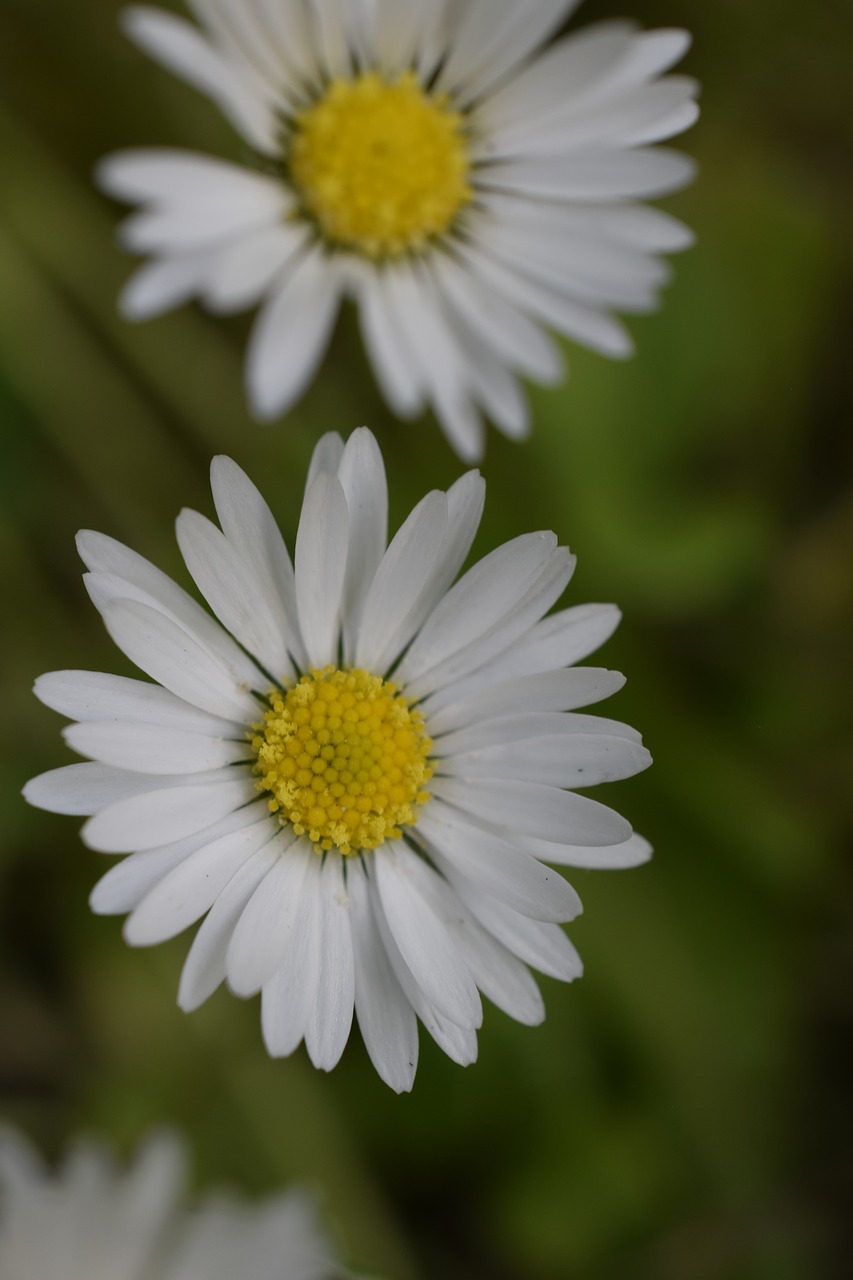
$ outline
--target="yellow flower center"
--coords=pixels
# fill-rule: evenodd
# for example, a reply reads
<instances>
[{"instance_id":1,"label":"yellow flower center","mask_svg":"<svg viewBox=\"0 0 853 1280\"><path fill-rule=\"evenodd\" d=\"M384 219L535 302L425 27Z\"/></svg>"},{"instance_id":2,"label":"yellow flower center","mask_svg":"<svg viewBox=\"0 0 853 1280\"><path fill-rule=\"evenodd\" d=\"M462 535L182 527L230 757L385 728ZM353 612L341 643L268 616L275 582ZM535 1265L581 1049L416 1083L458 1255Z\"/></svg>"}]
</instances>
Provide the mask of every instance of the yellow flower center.
<instances>
[{"instance_id":1,"label":"yellow flower center","mask_svg":"<svg viewBox=\"0 0 853 1280\"><path fill-rule=\"evenodd\" d=\"M470 158L461 114L451 109L446 96L428 96L412 71L389 83L372 71L352 80L340 78L332 81L322 99L297 116L288 154L289 173L301 196L306 213L316 221L324 237L374 258L421 250L429 240L445 232L473 194L469 184Z\"/></svg>"},{"instance_id":2,"label":"yellow flower center","mask_svg":"<svg viewBox=\"0 0 853 1280\"><path fill-rule=\"evenodd\" d=\"M269 808L300 835L306 834L319 851L335 848L345 855L375 848L387 839L401 836L401 828L416 822L417 808L429 798L423 787L433 773L427 762L432 743L425 733L422 719L392 684L362 669L343 670L330 666L310 672L285 692L275 691L270 697L270 706L253 740L259 789L270 792Z\"/></svg>"}]
</instances>

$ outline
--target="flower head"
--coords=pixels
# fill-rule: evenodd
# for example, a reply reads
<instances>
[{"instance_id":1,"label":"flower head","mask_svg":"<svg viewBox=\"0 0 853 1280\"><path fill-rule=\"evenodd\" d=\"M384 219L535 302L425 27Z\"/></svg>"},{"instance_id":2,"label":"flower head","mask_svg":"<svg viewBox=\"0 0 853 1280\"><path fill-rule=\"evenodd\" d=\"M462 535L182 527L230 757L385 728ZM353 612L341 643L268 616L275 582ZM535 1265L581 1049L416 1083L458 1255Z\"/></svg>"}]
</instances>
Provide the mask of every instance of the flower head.
<instances>
[{"instance_id":1,"label":"flower head","mask_svg":"<svg viewBox=\"0 0 853 1280\"><path fill-rule=\"evenodd\" d=\"M630 23L605 23L545 47L579 0L529 0L514 4L471 0L190 0L200 27L145 6L128 9L125 29L149 54L216 101L257 157L249 168L178 150L133 151L110 156L98 171L105 191L142 207L121 230L127 248L152 257L125 289L122 307L131 318L151 317L195 296L213 311L230 312L260 304L247 361L248 390L256 415L268 419L284 412L300 397L322 358L343 296L354 297L369 358L388 403L403 418L432 407L459 455L474 461L483 451L482 411L511 437L526 433L529 414L518 376L548 383L562 378L561 356L546 327L614 358L630 354L632 340L610 312L651 310L668 271L657 255L689 245L690 233L670 217L635 202L675 190L689 181L693 166L684 156L651 145L685 130L696 118L694 81L664 74L690 43L684 31L637 32Z\"/></svg>"},{"instance_id":2,"label":"flower head","mask_svg":"<svg viewBox=\"0 0 853 1280\"><path fill-rule=\"evenodd\" d=\"M185 1160L182 1146L174 1136L160 1135L141 1147L128 1171L120 1171L107 1147L90 1140L77 1142L57 1172L47 1170L30 1144L13 1130L0 1131L0 1273L4 1280L66 1280L69 1276L101 1280L303 1280L344 1280L331 1243L319 1225L316 1205L305 1191L288 1192L251 1207L219 1196L188 1211L180 1206Z\"/></svg>"},{"instance_id":3,"label":"flower head","mask_svg":"<svg viewBox=\"0 0 853 1280\"><path fill-rule=\"evenodd\" d=\"M196 512L182 511L177 526L181 554L215 618L154 566L109 537L84 531L78 538L89 592L116 644L154 683L79 670L40 676L35 691L44 703L77 721L65 730L66 742L90 759L32 779L24 795L41 808L90 816L81 833L91 849L130 855L104 875L90 899L96 913L129 913L124 936L134 946L164 941L202 918L181 978L179 1002L187 1011L200 1005L224 980L241 997L262 991L262 1031L271 1054L287 1055L303 1040L315 1065L330 1070L343 1052L355 1010L367 1049L380 1075L397 1090L411 1088L417 1060L417 1017L452 1059L474 1061L482 992L514 1018L533 1025L545 1014L527 965L568 981L582 972L576 952L559 926L581 910L575 890L543 863L625 867L648 858L649 847L619 815L574 789L628 776L651 763L637 733L623 724L577 712L622 687L619 673L575 665L606 639L619 619L614 606L586 605L546 616L571 578L575 560L550 532L523 535L483 558L452 585L469 551L480 519L485 489L477 472L423 498L386 546L387 492L382 458L371 432L361 428L346 442L326 435L314 451L292 562L269 509L246 475L226 457L213 460L212 489L221 529Z\"/></svg>"}]
</instances>

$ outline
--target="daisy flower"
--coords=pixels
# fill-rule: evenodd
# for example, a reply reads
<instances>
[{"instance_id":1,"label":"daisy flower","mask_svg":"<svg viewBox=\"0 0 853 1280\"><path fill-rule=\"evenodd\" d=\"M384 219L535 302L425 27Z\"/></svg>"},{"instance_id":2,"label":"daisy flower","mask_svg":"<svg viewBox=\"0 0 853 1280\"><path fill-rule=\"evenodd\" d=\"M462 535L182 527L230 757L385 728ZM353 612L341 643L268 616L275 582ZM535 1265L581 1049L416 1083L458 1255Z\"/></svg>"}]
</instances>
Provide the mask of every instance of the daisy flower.
<instances>
[{"instance_id":1,"label":"daisy flower","mask_svg":"<svg viewBox=\"0 0 853 1280\"><path fill-rule=\"evenodd\" d=\"M124 29L145 52L216 102L249 148L245 166L181 150L138 150L111 155L99 167L99 182L114 198L141 206L120 231L126 249L150 257L122 294L123 312L132 319L152 317L196 296L209 310L226 313L260 305L247 356L247 391L256 417L270 419L287 412L309 384L324 354L342 299L354 299L369 360L392 411L406 419L432 408L459 456L474 462L483 453L483 412L511 438L525 435L530 419L519 377L555 384L563 375L561 355L547 328L616 359L631 354L631 338L611 313L651 310L669 271L658 255L687 247L692 236L674 219L637 202L682 188L694 173L690 159L654 144L686 130L697 117L694 80L664 74L686 51L690 37L679 29L640 33L630 22L608 22L549 44L580 0L188 0L198 26L156 9L134 6L125 12Z\"/></svg>"},{"instance_id":2,"label":"daisy flower","mask_svg":"<svg viewBox=\"0 0 853 1280\"><path fill-rule=\"evenodd\" d=\"M485 486L475 471L422 499L386 547L387 488L381 455L372 433L361 428L344 444L335 433L322 438L313 455L292 561L268 507L246 475L227 457L214 459L211 485L220 528L199 513L183 511L176 522L181 555L215 618L153 565L109 537L85 531L78 538L88 590L114 641L155 684L107 674L65 670L39 677L34 691L45 704L78 721L63 731L68 745L91 760L54 770L27 784L26 799L47 810L90 816L81 833L90 849L129 855L98 882L90 901L96 913L130 913L123 932L130 945L155 945L205 917L188 952L178 1000L185 1011L198 1007L224 980L240 997L262 992L262 1032L271 1055L287 1056L303 1041L315 1066L330 1070L342 1055L355 1011L368 1052L380 1076L397 1091L411 1088L418 1055L417 1018L449 1056L465 1065L475 1060L482 993L516 1020L533 1025L544 1017L542 1000L527 965L567 982L582 973L579 958L560 925L581 911L577 894L547 863L621 868L647 859L650 849L621 816L574 789L632 775L651 763L638 734L626 725L577 712L622 687L619 673L575 665L608 637L619 619L614 606L586 605L545 616L571 578L575 560L550 532L522 535L479 561L454 584L480 521Z\"/></svg>"},{"instance_id":3,"label":"daisy flower","mask_svg":"<svg viewBox=\"0 0 853 1280\"><path fill-rule=\"evenodd\" d=\"M289 1192L252 1207L218 1195L189 1211L181 1206L185 1164L183 1148L175 1136L161 1135L142 1145L128 1171L120 1171L106 1146L91 1140L77 1142L57 1172L49 1171L26 1139L10 1129L0 1132L0 1274L6 1280L102 1280L294 1280L344 1280L331 1243L320 1226L313 1198L304 1191Z\"/></svg>"}]
</instances>

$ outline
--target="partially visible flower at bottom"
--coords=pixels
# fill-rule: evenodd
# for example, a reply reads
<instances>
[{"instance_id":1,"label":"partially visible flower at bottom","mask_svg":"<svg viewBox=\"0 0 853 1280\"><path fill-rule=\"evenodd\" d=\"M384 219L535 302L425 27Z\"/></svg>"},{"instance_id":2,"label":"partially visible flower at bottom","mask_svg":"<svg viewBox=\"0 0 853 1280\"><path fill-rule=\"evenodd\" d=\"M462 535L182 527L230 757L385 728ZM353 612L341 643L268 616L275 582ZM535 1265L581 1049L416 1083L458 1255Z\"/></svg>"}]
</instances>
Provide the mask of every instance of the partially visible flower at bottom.
<instances>
[{"instance_id":1,"label":"partially visible flower at bottom","mask_svg":"<svg viewBox=\"0 0 853 1280\"><path fill-rule=\"evenodd\" d=\"M482 993L512 1017L531 1026L544 1018L543 1001L527 966L568 982L582 973L578 954L560 927L582 909L576 892L545 864L624 868L647 859L649 847L616 812L574 790L636 774L651 762L638 734L627 725L576 711L622 688L620 673L576 665L608 638L620 616L610 604L577 606L545 617L573 575L574 559L551 532L528 533L493 551L452 584L469 552L482 512L485 485L475 472L421 500L387 546L388 497L382 456L370 431L361 428L347 442L328 434L314 451L292 562L268 506L244 473L227 458L214 459L211 482L221 529L194 511L178 516L178 541L187 566L218 621L157 568L111 538L85 531L78 539L88 590L115 642L156 684L93 672L61 671L39 677L35 692L45 704L80 722L65 728L65 741L91 759L33 778L24 796L42 809L89 816L81 835L93 850L130 854L98 883L90 901L98 914L130 913L124 935L133 946L158 944L205 917L186 959L178 998L184 1010L196 1009L224 981L241 997L262 992L261 1025L269 1053L285 1057L303 1041L315 1066L329 1071L344 1051L355 1012L371 1059L382 1078L397 1091L411 1088L418 1058L418 1018L447 1055L465 1066L476 1059Z\"/></svg>"},{"instance_id":2,"label":"partially visible flower at bottom","mask_svg":"<svg viewBox=\"0 0 853 1280\"><path fill-rule=\"evenodd\" d=\"M77 1141L58 1170L50 1172L27 1139L10 1129L0 1130L0 1276L8 1280L160 1280L342 1280L347 1275L338 1264L334 1248L320 1221L314 1198L303 1189L278 1194L254 1205L218 1194L189 1209L182 1204L185 1159L183 1145L175 1135L161 1133L142 1145L127 1171L120 1169L106 1145L90 1139Z\"/></svg>"}]
</instances>

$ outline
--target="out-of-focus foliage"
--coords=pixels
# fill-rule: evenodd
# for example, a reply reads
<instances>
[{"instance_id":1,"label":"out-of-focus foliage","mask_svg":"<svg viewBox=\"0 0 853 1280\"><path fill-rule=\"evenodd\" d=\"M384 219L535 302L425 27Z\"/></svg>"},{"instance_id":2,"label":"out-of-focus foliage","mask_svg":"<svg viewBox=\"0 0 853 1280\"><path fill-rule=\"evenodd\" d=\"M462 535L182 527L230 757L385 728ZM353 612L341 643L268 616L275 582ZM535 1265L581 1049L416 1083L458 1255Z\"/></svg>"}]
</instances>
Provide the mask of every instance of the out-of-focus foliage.
<instances>
[{"instance_id":1,"label":"out-of-focus foliage","mask_svg":"<svg viewBox=\"0 0 853 1280\"><path fill-rule=\"evenodd\" d=\"M377 1081L356 1035L333 1076L315 1074L302 1057L273 1064L261 1050L257 1007L221 993L190 1018L174 1006L185 939L146 953L127 949L117 921L90 916L86 893L106 864L79 844L73 820L28 810L18 796L25 777L71 759L59 740L60 721L30 696L34 675L60 666L123 669L82 589L72 536L83 525L111 532L185 580L170 528L181 504L210 510L205 469L211 453L227 450L258 480L292 538L309 450L321 429L373 425L386 453L396 520L428 487L453 481L458 466L434 424L394 424L371 385L351 319L342 328L318 384L288 421L262 429L248 419L240 386L244 319L221 323L190 309L137 328L119 321L114 299L131 266L112 241L117 212L91 189L90 170L101 153L127 145L163 143L240 154L230 132L208 104L146 62L117 33L117 0L2 0L0 7L0 564L3 584L2 819L0 826L0 1083L3 1111L53 1151L78 1127L107 1131L122 1148L164 1119L188 1130L201 1182L227 1180L261 1192L296 1177L320 1182L354 1260L397 1280L804 1280L844 1274L844 1162L850 1149L851 871L841 852L851 816L850 625L853 620L853 497L850 486L852 104L848 95L853 9L838 0L804 6L770 0L589 0L580 20L620 15L693 29L697 42L684 67L704 81L704 119L683 144L701 160L700 181L668 206L698 230L699 246L679 261L662 313L633 322L639 357L621 366L572 350L566 387L534 394L536 432L523 447L492 437L484 470L490 487L479 552L532 527L552 526L580 556L571 600L619 600L627 620L602 657L630 677L610 711L642 727L657 761L653 771L619 787L615 801L657 845L654 863L633 873L575 873L587 914L571 931L587 962L586 979L570 988L545 980L548 1022L530 1031L488 1008L478 1065L463 1072L424 1040L414 1095L398 1099Z\"/></svg>"}]
</instances>

